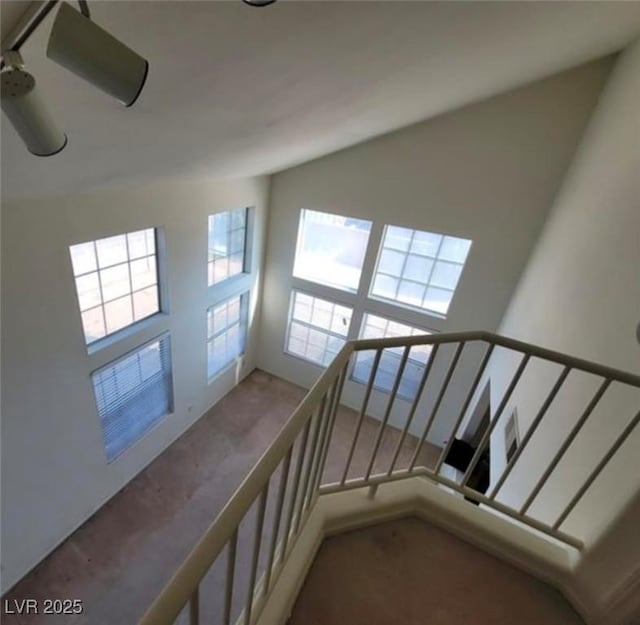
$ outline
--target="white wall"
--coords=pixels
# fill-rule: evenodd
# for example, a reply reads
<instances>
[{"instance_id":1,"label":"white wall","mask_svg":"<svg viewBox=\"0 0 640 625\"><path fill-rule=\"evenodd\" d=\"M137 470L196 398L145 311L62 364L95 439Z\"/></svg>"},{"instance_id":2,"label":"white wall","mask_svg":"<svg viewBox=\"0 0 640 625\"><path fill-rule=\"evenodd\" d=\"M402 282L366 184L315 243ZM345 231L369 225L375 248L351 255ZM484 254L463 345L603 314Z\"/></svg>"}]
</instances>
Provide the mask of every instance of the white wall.
<instances>
[{"instance_id":1,"label":"white wall","mask_svg":"<svg viewBox=\"0 0 640 625\"><path fill-rule=\"evenodd\" d=\"M169 182L129 191L5 203L2 212L2 592L8 588L94 512L255 367L257 320L266 218L267 178L216 182L204 180ZM143 329L92 355L86 353L70 260L68 245L149 227L165 228L169 312L144 325ZM171 332L174 388L174 412L112 463L107 465L89 372L166 330ZM232 282L226 292L251 289L250 330L245 360L208 385L206 369L206 310L224 291L207 289L207 216L218 211L246 206L254 207L253 252L250 274Z\"/></svg>"},{"instance_id":2,"label":"white wall","mask_svg":"<svg viewBox=\"0 0 640 625\"><path fill-rule=\"evenodd\" d=\"M610 68L611 59L599 61L275 175L272 180L265 290L261 328L260 367L304 386L310 386L321 372L319 367L283 354L299 213L302 207L374 220L369 252L365 261L364 279L371 275L384 224L400 225L473 239L473 244L447 319L443 319L370 301L362 289L356 298L359 308L353 320L350 337L358 335L362 308L414 325L441 331L473 329L496 330ZM450 400L446 400L429 440L439 444L448 437L453 409L459 406L471 372L479 357L478 349L463 356L459 374L454 378ZM356 402L363 386L350 384L344 392L349 404ZM423 429L427 405L422 405L411 429L415 434ZM371 413L379 416L384 409L384 396L375 396ZM434 382L442 378L450 352L434 370ZM352 304L354 299L332 290L324 290L328 296ZM390 420L397 425L408 409L403 404ZM434 398L427 388L427 403Z\"/></svg>"},{"instance_id":3,"label":"white wall","mask_svg":"<svg viewBox=\"0 0 640 625\"><path fill-rule=\"evenodd\" d=\"M623 52L617 63L554 204L553 210L501 325L500 332L640 375L640 346L635 335L640 313L640 41ZM640 432L638 427L562 527L584 537L588 550L578 573L591 599L605 601L631 574L640 574L640 535L637 497L640 490ZM593 415L533 510L542 518L554 519L560 509L557 505L583 481L587 473L640 407L640 391L617 389ZM521 498L578 416L577 408L585 406L591 384L583 379L575 382L531 441L531 449L523 454L521 470L506 485L502 497L508 501ZM549 374L532 378L527 396L516 394L521 430L525 430L551 381ZM504 360L492 369L493 387L504 387ZM494 478L505 460L497 454L492 455ZM614 521L626 508L625 517ZM503 435L497 430L496 441ZM615 552L616 558L604 556Z\"/></svg>"}]
</instances>

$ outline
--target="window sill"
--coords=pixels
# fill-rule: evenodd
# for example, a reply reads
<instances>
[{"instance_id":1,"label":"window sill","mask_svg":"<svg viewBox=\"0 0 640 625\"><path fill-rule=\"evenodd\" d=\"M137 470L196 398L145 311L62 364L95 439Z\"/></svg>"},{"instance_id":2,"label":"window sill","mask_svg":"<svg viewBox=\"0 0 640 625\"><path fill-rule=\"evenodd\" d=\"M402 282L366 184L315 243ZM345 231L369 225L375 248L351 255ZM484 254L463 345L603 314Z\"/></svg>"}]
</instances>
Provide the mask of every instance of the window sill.
<instances>
[{"instance_id":1,"label":"window sill","mask_svg":"<svg viewBox=\"0 0 640 625\"><path fill-rule=\"evenodd\" d=\"M157 323L160 319L168 317L168 313L161 311L126 327L114 333L92 343L87 346L87 352L90 356L96 354L104 349L113 345L124 339L129 337Z\"/></svg>"},{"instance_id":2,"label":"window sill","mask_svg":"<svg viewBox=\"0 0 640 625\"><path fill-rule=\"evenodd\" d=\"M208 376L208 380L207 383L209 386L215 382L230 370L239 365L243 368L244 364L245 353L243 353L238 356L222 367L211 376Z\"/></svg>"},{"instance_id":3,"label":"window sill","mask_svg":"<svg viewBox=\"0 0 640 625\"><path fill-rule=\"evenodd\" d=\"M386 298L375 296L371 294L368 294L367 299L373 301L415 312L423 315L441 320L446 320L448 315L435 311L415 306L394 300Z\"/></svg>"}]
</instances>

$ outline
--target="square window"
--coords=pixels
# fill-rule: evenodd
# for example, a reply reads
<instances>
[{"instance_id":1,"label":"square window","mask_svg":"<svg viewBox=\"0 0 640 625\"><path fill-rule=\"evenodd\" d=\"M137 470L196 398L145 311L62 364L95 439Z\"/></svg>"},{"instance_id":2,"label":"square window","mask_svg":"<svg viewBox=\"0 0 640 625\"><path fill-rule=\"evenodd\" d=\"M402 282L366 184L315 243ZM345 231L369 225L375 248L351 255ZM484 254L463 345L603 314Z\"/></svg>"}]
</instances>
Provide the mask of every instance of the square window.
<instances>
[{"instance_id":1,"label":"square window","mask_svg":"<svg viewBox=\"0 0 640 625\"><path fill-rule=\"evenodd\" d=\"M151 315L159 309L158 296L158 291L155 285L133 293L134 318L139 319L145 318Z\"/></svg>"},{"instance_id":2,"label":"square window","mask_svg":"<svg viewBox=\"0 0 640 625\"><path fill-rule=\"evenodd\" d=\"M70 252L86 344L89 345L134 323L160 312L156 247L156 229L149 229L70 246Z\"/></svg>"},{"instance_id":3,"label":"square window","mask_svg":"<svg viewBox=\"0 0 640 625\"><path fill-rule=\"evenodd\" d=\"M438 312L444 315L448 310L453 295L453 291L432 287L428 287L424 300L424 307L436 312Z\"/></svg>"},{"instance_id":4,"label":"square window","mask_svg":"<svg viewBox=\"0 0 640 625\"><path fill-rule=\"evenodd\" d=\"M76 284L79 306L81 311L100 306L102 302L101 298L100 285L97 272L92 272L76 278Z\"/></svg>"},{"instance_id":5,"label":"square window","mask_svg":"<svg viewBox=\"0 0 640 625\"><path fill-rule=\"evenodd\" d=\"M146 287L154 285L157 283L157 269L155 259L155 258L149 256L130 262L131 282L131 286L133 291L146 288Z\"/></svg>"},{"instance_id":6,"label":"square window","mask_svg":"<svg viewBox=\"0 0 640 625\"><path fill-rule=\"evenodd\" d=\"M462 266L456 263L439 261L435 264L431 278L431 285L436 286L443 287L451 290L455 289L459 279L462 270Z\"/></svg>"},{"instance_id":7,"label":"square window","mask_svg":"<svg viewBox=\"0 0 640 625\"><path fill-rule=\"evenodd\" d=\"M400 303L419 309L446 316L457 286L472 243L470 240L444 235L393 226L386 226L370 292L372 297Z\"/></svg>"},{"instance_id":8,"label":"square window","mask_svg":"<svg viewBox=\"0 0 640 625\"><path fill-rule=\"evenodd\" d=\"M101 270L99 274L103 297L105 302L109 302L125 295L131 291L131 285L129 281L129 268L127 262Z\"/></svg>"},{"instance_id":9,"label":"square window","mask_svg":"<svg viewBox=\"0 0 640 625\"><path fill-rule=\"evenodd\" d=\"M385 238L384 247L388 249L393 249L402 252L406 252L410 248L413 232L411 229L392 226L387 226L385 233Z\"/></svg>"},{"instance_id":10,"label":"square window","mask_svg":"<svg viewBox=\"0 0 640 625\"><path fill-rule=\"evenodd\" d=\"M90 273L91 272L95 272L97 268L95 245L94 241L82 244L74 245L72 255L72 261L74 276L77 276Z\"/></svg>"},{"instance_id":11,"label":"square window","mask_svg":"<svg viewBox=\"0 0 640 625\"><path fill-rule=\"evenodd\" d=\"M415 399L428 357L431 351L431 345L412 346L398 389L398 397L411 401ZM360 334L360 338L382 338L424 335L430 335L430 331L407 325L368 313L364 313ZM393 388L405 348L386 348L382 353L374 381L374 388L385 393L390 393ZM375 356L375 351L361 351L356 354L355 362L351 375L351 379L362 384L368 384Z\"/></svg>"},{"instance_id":12,"label":"square window","mask_svg":"<svg viewBox=\"0 0 640 625\"><path fill-rule=\"evenodd\" d=\"M96 247L99 267L104 268L128 261L127 242L126 234L102 239L96 241Z\"/></svg>"},{"instance_id":13,"label":"square window","mask_svg":"<svg viewBox=\"0 0 640 625\"><path fill-rule=\"evenodd\" d=\"M442 235L416 230L414 233L412 241L411 250L413 253L434 258L438 255L438 250L443 239Z\"/></svg>"},{"instance_id":14,"label":"square window","mask_svg":"<svg viewBox=\"0 0 640 625\"><path fill-rule=\"evenodd\" d=\"M368 221L327 213L304 209L301 212L293 273L295 277L340 289L355 292L358 288L372 223Z\"/></svg>"},{"instance_id":15,"label":"square window","mask_svg":"<svg viewBox=\"0 0 640 625\"><path fill-rule=\"evenodd\" d=\"M418 307L422 304L424 292L425 290L424 285L417 282L413 282L405 280L401 280L396 299L400 302L405 303L411 306Z\"/></svg>"},{"instance_id":16,"label":"square window","mask_svg":"<svg viewBox=\"0 0 640 625\"><path fill-rule=\"evenodd\" d=\"M155 238L151 230L145 230L127 234L127 242L129 253L129 258L133 259L151 256L155 254Z\"/></svg>"},{"instance_id":17,"label":"square window","mask_svg":"<svg viewBox=\"0 0 640 625\"><path fill-rule=\"evenodd\" d=\"M372 293L374 295L385 299L396 300L399 286L399 280L381 273L378 273L374 278Z\"/></svg>"},{"instance_id":18,"label":"square window","mask_svg":"<svg viewBox=\"0 0 640 625\"><path fill-rule=\"evenodd\" d=\"M439 255L440 259L464 264L465 261L471 246L471 241L464 239L448 236L444 236Z\"/></svg>"},{"instance_id":19,"label":"square window","mask_svg":"<svg viewBox=\"0 0 640 625\"><path fill-rule=\"evenodd\" d=\"M111 334L133 323L134 316L133 309L133 304L131 294L126 296L106 303L104 305L104 311L107 330L107 334Z\"/></svg>"},{"instance_id":20,"label":"square window","mask_svg":"<svg viewBox=\"0 0 640 625\"><path fill-rule=\"evenodd\" d=\"M431 273L433 266L433 259L411 254L406 257L406 264L403 272L401 275L406 278L418 282L425 283L428 279Z\"/></svg>"},{"instance_id":21,"label":"square window","mask_svg":"<svg viewBox=\"0 0 640 625\"><path fill-rule=\"evenodd\" d=\"M82 320L86 343L89 344L103 337L107 334L104 317L104 310L102 306L96 307L82 312Z\"/></svg>"},{"instance_id":22,"label":"square window","mask_svg":"<svg viewBox=\"0 0 640 625\"><path fill-rule=\"evenodd\" d=\"M207 311L207 368L209 380L213 379L217 374L244 353L246 340L248 320L248 293L233 297L221 303L211 307Z\"/></svg>"},{"instance_id":23,"label":"square window","mask_svg":"<svg viewBox=\"0 0 640 625\"><path fill-rule=\"evenodd\" d=\"M349 331L352 313L352 309L320 298L310 296L293 290L285 351L320 365L327 366L343 346Z\"/></svg>"},{"instance_id":24,"label":"square window","mask_svg":"<svg viewBox=\"0 0 640 625\"><path fill-rule=\"evenodd\" d=\"M173 410L173 398L170 341L169 335L165 335L94 372L91 376L99 415L107 459L109 463L143 436L152 426Z\"/></svg>"},{"instance_id":25,"label":"square window","mask_svg":"<svg viewBox=\"0 0 640 625\"><path fill-rule=\"evenodd\" d=\"M235 275L245 272L247 229L247 208L242 208L210 215L208 219L208 286L218 284Z\"/></svg>"},{"instance_id":26,"label":"square window","mask_svg":"<svg viewBox=\"0 0 640 625\"><path fill-rule=\"evenodd\" d=\"M402 275L402 273L406 255L398 251L390 249L383 249L381 253L379 264L379 271L385 274L398 277Z\"/></svg>"}]
</instances>

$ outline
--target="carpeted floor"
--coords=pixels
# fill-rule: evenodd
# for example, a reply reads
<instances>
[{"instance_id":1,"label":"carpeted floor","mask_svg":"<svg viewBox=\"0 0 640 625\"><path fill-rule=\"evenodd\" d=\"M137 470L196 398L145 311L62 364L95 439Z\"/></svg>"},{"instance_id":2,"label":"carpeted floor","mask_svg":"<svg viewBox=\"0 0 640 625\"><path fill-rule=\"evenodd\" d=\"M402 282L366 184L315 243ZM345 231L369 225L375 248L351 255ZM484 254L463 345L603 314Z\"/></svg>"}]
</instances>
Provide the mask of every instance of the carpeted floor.
<instances>
[{"instance_id":1,"label":"carpeted floor","mask_svg":"<svg viewBox=\"0 0 640 625\"><path fill-rule=\"evenodd\" d=\"M583 625L583 622L558 592L519 570L483 552L440 529L414 518L407 518L328 538L322 544L296 602L288 625Z\"/></svg>"},{"instance_id":2,"label":"carpeted floor","mask_svg":"<svg viewBox=\"0 0 640 625\"><path fill-rule=\"evenodd\" d=\"M255 371L215 406L3 597L11 605L14 600L35 599L42 605L43 599L81 599L83 613L75 616L55 616L39 614L24 616L2 614L2 625L57 625L62 623L76 625L134 625L138 620L271 442L304 395L306 390L260 371ZM324 482L336 480L341 474L357 416L353 411L341 408L336 424L334 439L329 450ZM255 505L240 528L234 598L234 617L238 614L245 600L255 520ZM219 624L222 609L223 575L226 558L225 553L201 585L202 623ZM379 424L366 418L349 477L362 473L367 464ZM399 434L397 430L387 429L380 450L378 467L387 469ZM270 537L279 472L272 477L263 537ZM426 444L419 464L432 466L440 450ZM397 468L406 466L415 446L415 439L407 438ZM260 566L264 568L266 550L261 551Z\"/></svg>"}]
</instances>

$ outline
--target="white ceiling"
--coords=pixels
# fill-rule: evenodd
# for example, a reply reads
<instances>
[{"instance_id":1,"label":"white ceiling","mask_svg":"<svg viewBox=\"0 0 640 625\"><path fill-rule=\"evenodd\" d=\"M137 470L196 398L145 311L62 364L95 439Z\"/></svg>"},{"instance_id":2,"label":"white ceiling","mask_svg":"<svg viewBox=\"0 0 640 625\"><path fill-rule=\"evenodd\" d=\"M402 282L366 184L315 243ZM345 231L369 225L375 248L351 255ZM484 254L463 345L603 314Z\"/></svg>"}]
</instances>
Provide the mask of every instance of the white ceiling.
<instances>
[{"instance_id":1,"label":"white ceiling","mask_svg":"<svg viewBox=\"0 0 640 625\"><path fill-rule=\"evenodd\" d=\"M640 2L279 2L267 8L251 8L237 0L230 2L141 2L91 1L92 19L151 61L148 82L138 102L129 110L45 58L45 49L53 12L23 49L23 55L51 109L70 138L65 151L51 158L32 157L26 150L4 116L2 120L2 194L5 198L81 192L111 186L128 186L168 176L242 176L274 172L568 68L620 49L640 33Z\"/></svg>"},{"instance_id":2,"label":"white ceiling","mask_svg":"<svg viewBox=\"0 0 640 625\"><path fill-rule=\"evenodd\" d=\"M2 48L5 48L4 44L8 36L17 24L33 3L28 0L3 0L0 4L0 38L2 42Z\"/></svg>"}]
</instances>

